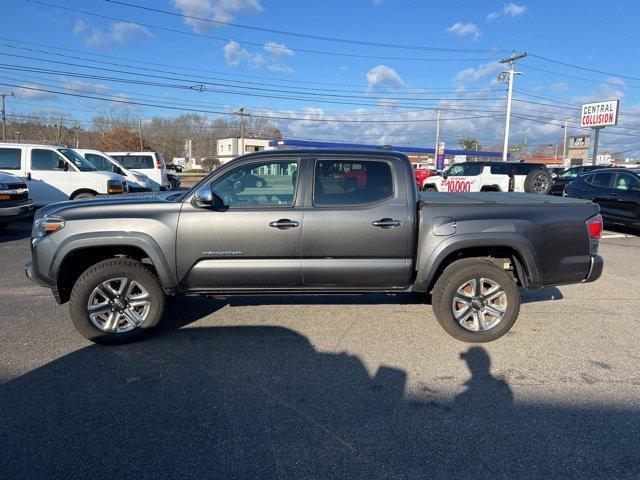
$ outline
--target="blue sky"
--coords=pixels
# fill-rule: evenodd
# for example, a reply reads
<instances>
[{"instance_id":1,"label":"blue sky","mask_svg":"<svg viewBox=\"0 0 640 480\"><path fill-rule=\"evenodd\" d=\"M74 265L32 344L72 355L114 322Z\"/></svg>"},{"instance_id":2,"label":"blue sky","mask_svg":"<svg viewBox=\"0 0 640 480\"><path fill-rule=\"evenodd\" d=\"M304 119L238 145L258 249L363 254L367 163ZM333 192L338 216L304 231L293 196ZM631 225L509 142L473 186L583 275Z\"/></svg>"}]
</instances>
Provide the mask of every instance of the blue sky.
<instances>
[{"instance_id":1,"label":"blue sky","mask_svg":"<svg viewBox=\"0 0 640 480\"><path fill-rule=\"evenodd\" d=\"M575 123L581 101L621 98L620 126L603 131L600 147L618 152L640 145L640 69L635 51L639 40L636 24L640 14L640 3L627 1L519 1L515 2L467 1L432 2L391 0L318 1L304 2L254 0L126 0L132 4L178 14L156 12L101 0L42 0L49 3L88 12L81 13L18 0L4 4L0 75L1 90L15 90L18 98L8 100L9 112L26 114L39 110L64 113L86 122L97 112L125 109L144 118L154 115L171 116L181 113L158 105L228 113L242 105L253 115L294 118L274 120L288 137L401 144L432 145L435 132L433 107L442 109L442 135L449 144L464 136L477 136L483 145L500 143L504 124L505 87L495 80L502 67L495 61L512 49L536 55L523 59L517 67L524 74L516 79L512 142L526 141L535 146L561 138L563 118L573 116L569 124ZM332 41L227 25L230 23L308 35L421 48L397 48ZM205 92L191 90L202 82L207 83ZM64 94L96 96L104 100L73 97ZM209 19L214 22L187 19L180 14ZM119 102L148 103L154 106L132 105ZM538 56L575 65L552 63ZM576 66L606 72L597 73Z\"/></svg>"}]
</instances>

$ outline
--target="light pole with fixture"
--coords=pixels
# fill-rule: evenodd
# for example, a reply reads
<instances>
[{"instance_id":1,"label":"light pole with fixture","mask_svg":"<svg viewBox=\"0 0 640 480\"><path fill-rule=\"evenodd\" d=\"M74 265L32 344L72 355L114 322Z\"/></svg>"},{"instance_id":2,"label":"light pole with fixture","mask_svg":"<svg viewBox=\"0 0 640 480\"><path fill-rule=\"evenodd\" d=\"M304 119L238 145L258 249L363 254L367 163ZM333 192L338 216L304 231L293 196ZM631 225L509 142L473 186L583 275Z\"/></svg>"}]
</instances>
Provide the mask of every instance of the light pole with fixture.
<instances>
[{"instance_id":1,"label":"light pole with fixture","mask_svg":"<svg viewBox=\"0 0 640 480\"><path fill-rule=\"evenodd\" d=\"M514 76L522 73L514 71L515 62L519 59L526 57L527 53L524 52L517 54L513 51L511 56L504 59L499 60L499 63L504 64L508 63L510 67L508 71L504 71L499 74L498 80L503 83L508 83L508 90L506 114L505 125L503 151L503 161L507 162L509 134L513 86Z\"/></svg>"}]
</instances>

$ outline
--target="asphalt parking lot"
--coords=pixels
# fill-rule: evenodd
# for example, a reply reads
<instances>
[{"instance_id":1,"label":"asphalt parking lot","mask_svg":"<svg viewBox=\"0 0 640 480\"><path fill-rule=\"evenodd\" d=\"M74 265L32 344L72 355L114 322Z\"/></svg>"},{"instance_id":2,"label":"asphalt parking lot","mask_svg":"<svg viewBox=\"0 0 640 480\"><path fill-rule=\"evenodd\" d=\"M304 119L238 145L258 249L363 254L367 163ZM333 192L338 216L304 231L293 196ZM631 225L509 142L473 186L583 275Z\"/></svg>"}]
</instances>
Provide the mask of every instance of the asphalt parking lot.
<instances>
[{"instance_id":1,"label":"asphalt parking lot","mask_svg":"<svg viewBox=\"0 0 640 480\"><path fill-rule=\"evenodd\" d=\"M181 298L171 300L160 331L144 342L116 347L94 346L73 330L66 307L57 305L49 292L28 282L21 267L29 259L29 224L23 221L0 234L0 478L363 478L640 479L640 316L637 309L640 286L640 237L622 232L608 232L600 248L607 264L599 282L547 289L525 295L520 317L510 333L495 343L478 346L464 345L447 336L436 322L429 305L417 296L287 297L248 297L227 299Z\"/></svg>"}]
</instances>

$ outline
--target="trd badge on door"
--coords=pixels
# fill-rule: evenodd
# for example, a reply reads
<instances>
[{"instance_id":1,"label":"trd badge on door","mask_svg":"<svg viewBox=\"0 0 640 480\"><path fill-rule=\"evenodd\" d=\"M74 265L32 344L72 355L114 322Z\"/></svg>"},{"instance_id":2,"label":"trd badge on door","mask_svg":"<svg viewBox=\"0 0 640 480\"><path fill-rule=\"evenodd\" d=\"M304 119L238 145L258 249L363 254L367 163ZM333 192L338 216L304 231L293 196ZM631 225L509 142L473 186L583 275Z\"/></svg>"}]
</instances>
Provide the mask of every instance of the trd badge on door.
<instances>
[{"instance_id":1,"label":"trd badge on door","mask_svg":"<svg viewBox=\"0 0 640 480\"><path fill-rule=\"evenodd\" d=\"M243 255L243 252L239 251L204 251L200 253L204 256L239 256Z\"/></svg>"}]
</instances>

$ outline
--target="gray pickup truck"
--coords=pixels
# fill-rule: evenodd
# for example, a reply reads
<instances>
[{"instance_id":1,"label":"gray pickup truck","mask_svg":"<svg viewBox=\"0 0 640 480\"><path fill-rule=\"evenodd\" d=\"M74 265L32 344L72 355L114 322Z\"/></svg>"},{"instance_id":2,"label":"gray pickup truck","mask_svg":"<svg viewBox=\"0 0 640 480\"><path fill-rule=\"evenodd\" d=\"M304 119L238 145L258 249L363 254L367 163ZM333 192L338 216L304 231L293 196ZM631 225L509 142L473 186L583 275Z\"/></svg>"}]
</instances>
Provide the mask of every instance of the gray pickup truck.
<instances>
[{"instance_id":1,"label":"gray pickup truck","mask_svg":"<svg viewBox=\"0 0 640 480\"><path fill-rule=\"evenodd\" d=\"M223 165L189 191L124 195L58 203L40 209L35 216L32 237L32 261L25 266L27 276L36 283L50 288L59 303L69 302L72 322L83 336L98 343L123 343L138 338L159 324L167 295L196 294L210 295L257 294L404 292L430 293L435 316L445 330L455 338L470 342L487 342L501 337L513 326L520 309L519 287L529 290L552 285L595 281L602 273L603 259L596 254L603 226L597 205L588 201L518 193L418 193L410 161L403 154L387 151L288 150L252 153Z\"/></svg>"}]
</instances>

